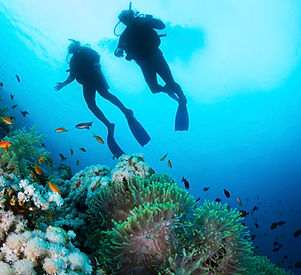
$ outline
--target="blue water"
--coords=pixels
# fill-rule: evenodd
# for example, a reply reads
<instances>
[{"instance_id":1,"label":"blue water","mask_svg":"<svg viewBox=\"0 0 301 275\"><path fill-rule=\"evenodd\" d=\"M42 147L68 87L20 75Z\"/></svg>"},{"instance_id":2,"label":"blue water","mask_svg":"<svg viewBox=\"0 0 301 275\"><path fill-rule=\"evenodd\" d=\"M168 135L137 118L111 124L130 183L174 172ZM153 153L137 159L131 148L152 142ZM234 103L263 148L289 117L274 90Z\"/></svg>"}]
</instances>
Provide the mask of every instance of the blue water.
<instances>
[{"instance_id":1,"label":"blue water","mask_svg":"<svg viewBox=\"0 0 301 275\"><path fill-rule=\"evenodd\" d=\"M107 130L90 112L84 102L81 85L75 82L57 93L53 88L55 83L66 79L68 65L65 60L70 37L89 44L100 53L102 67L110 86L110 91L135 112L136 116L150 134L152 141L143 148L135 141L121 112L104 99L97 97L97 103L112 122L116 124L116 140L127 154L142 152L146 161L158 173L167 173L180 183L183 176L190 182L189 192L196 198L215 200L219 198L236 208L249 211L256 205L259 209L245 218L251 234L256 235L254 242L262 255L269 256L273 263L283 261L282 266L287 269L291 266L296 274L301 274L300 269L294 269L294 263L301 260L301 237L293 238L294 231L301 229L301 92L301 5L299 0L271 1L202 1L177 1L164 1L133 1L133 8L160 18L167 24L161 47L177 82L181 85L187 97L190 119L190 128L188 132L174 132L174 120L177 104L164 94L151 94L136 63L116 58L113 53L119 39L112 33L120 10L127 8L127 1L114 1L113 5L105 1L40 1L28 0L18 1L2 0L0 4L1 47L0 56L0 79L5 85L0 91L3 103L9 106L19 104L12 112L19 127L36 125L40 133L44 134L46 147L56 164L60 163L59 152L68 157L65 163L71 167L73 173L93 164L105 164L112 168L116 163L106 145L101 145L92 137L94 133L104 138ZM79 130L74 127L77 123L93 121L92 130ZM166 153L173 164L172 168L159 159ZM287 222L274 230L270 229L271 224L282 220ZM275 238L284 246L277 251L273 252ZM55 133L57 127L66 127L68 133ZM223 189L227 189L232 196L228 199L224 196ZM30 113L26 118L20 114L24 109ZM236 201L239 196L244 206L239 206ZM69 148L74 148L75 154L70 157ZM16 74L20 75L21 83L16 82ZM79 151L78 147L84 147L88 152ZM211 187L206 193L202 189L206 186ZM12 92L15 96L14 100L9 99Z\"/></svg>"}]
</instances>

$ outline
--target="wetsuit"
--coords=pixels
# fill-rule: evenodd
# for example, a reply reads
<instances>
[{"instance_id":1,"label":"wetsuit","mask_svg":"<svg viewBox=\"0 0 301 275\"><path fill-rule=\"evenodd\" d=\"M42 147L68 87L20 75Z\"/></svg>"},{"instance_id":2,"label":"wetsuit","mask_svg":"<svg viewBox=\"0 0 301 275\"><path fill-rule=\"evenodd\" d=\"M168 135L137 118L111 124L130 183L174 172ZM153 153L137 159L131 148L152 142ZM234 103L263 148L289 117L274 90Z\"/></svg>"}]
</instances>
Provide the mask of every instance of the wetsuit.
<instances>
[{"instance_id":1,"label":"wetsuit","mask_svg":"<svg viewBox=\"0 0 301 275\"><path fill-rule=\"evenodd\" d=\"M127 55L125 59L129 60L134 59L141 69L146 82L153 93L164 92L170 93L171 92L176 94L180 98L184 97L181 88L174 80L169 67L159 47L161 42L158 33L153 29L161 29L165 28L165 24L161 20L155 19L152 16L148 15L145 17L136 17L132 24L128 25L121 35L119 41L117 49L119 48L124 49ZM158 84L157 74L161 77L166 84L164 88Z\"/></svg>"},{"instance_id":2,"label":"wetsuit","mask_svg":"<svg viewBox=\"0 0 301 275\"><path fill-rule=\"evenodd\" d=\"M108 100L119 108L126 116L132 113L131 110L127 109L117 97L108 91L109 86L101 70L99 62L100 58L99 54L95 51L88 47L82 47L76 52L75 52L70 60L70 75L74 77L79 83L83 85L83 91L84 97L88 107L98 119L100 119L107 127L111 127L112 125L108 120L103 113L96 104L95 98L97 90L100 95L104 98Z\"/></svg>"}]
</instances>

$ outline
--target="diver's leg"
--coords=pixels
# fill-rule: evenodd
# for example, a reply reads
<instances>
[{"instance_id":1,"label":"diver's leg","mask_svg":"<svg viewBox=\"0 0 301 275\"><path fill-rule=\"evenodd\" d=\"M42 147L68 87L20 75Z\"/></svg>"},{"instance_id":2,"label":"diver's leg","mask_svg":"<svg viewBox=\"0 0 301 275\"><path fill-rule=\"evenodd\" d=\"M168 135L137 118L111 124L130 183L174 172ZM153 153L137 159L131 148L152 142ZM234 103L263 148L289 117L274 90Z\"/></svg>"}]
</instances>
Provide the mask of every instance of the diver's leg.
<instances>
[{"instance_id":1,"label":"diver's leg","mask_svg":"<svg viewBox=\"0 0 301 275\"><path fill-rule=\"evenodd\" d=\"M107 90L106 88L101 88L103 89L97 89L98 92L101 96L109 101L119 108L123 113L126 117L129 116L133 116L133 111L130 109L126 108L122 102L114 95Z\"/></svg>"},{"instance_id":2,"label":"diver's leg","mask_svg":"<svg viewBox=\"0 0 301 275\"><path fill-rule=\"evenodd\" d=\"M174 81L171 71L163 55L157 55L154 59L154 65L156 66L156 70L157 72L166 84L164 87L165 92L167 92L169 96L178 101L180 100L186 102L187 101L181 88L179 84Z\"/></svg>"},{"instance_id":3,"label":"diver's leg","mask_svg":"<svg viewBox=\"0 0 301 275\"><path fill-rule=\"evenodd\" d=\"M139 65L143 74L145 80L152 93L156 94L154 93L164 92L164 87L158 84L157 76L155 71L151 62L146 62L148 63L142 64L137 62Z\"/></svg>"},{"instance_id":4,"label":"diver's leg","mask_svg":"<svg viewBox=\"0 0 301 275\"><path fill-rule=\"evenodd\" d=\"M107 127L109 132L114 130L114 124L109 122L109 121L105 116L103 112L97 107L95 99L96 91L94 88L84 85L83 88L83 90L84 98L86 102L88 107L97 118Z\"/></svg>"}]
</instances>

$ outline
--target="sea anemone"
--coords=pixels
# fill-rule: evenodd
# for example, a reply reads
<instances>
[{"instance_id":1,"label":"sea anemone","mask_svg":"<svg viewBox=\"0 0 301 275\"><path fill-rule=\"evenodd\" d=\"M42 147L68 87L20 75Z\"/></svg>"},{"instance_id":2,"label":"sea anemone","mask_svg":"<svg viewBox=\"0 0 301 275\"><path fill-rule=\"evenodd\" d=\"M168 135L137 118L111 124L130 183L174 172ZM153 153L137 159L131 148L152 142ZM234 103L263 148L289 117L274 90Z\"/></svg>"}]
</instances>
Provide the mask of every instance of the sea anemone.
<instances>
[{"instance_id":1,"label":"sea anemone","mask_svg":"<svg viewBox=\"0 0 301 275\"><path fill-rule=\"evenodd\" d=\"M252 256L250 256L248 260L248 267L245 274L248 275L254 275L252 274L261 275L271 274L276 275L286 275L290 274L283 269L278 267L277 267L273 264L270 261L270 260L265 257L256 255Z\"/></svg>"},{"instance_id":2,"label":"sea anemone","mask_svg":"<svg viewBox=\"0 0 301 275\"><path fill-rule=\"evenodd\" d=\"M115 223L115 228L112 229L113 244L111 248L111 258L117 260L116 265L120 272L141 272L145 271L150 272L155 272L168 258L174 250L174 246L173 235L171 227L173 223L177 222L180 215L178 207L171 203L159 204L152 204L148 203L143 206L140 206L131 211L131 215L122 223Z\"/></svg>"},{"instance_id":3,"label":"sea anemone","mask_svg":"<svg viewBox=\"0 0 301 275\"><path fill-rule=\"evenodd\" d=\"M245 227L240 222L241 218L238 211L228 209L227 205L223 205L219 203L206 201L202 207L198 207L193 215L194 217L190 224L189 233L184 238L183 248L189 252L193 251L190 255L190 259L186 261L186 268L193 264L194 271L189 274L244 274L247 263L248 256L251 255L251 244L246 238L248 234L244 231ZM199 267L195 270L195 263L199 261Z\"/></svg>"}]
</instances>

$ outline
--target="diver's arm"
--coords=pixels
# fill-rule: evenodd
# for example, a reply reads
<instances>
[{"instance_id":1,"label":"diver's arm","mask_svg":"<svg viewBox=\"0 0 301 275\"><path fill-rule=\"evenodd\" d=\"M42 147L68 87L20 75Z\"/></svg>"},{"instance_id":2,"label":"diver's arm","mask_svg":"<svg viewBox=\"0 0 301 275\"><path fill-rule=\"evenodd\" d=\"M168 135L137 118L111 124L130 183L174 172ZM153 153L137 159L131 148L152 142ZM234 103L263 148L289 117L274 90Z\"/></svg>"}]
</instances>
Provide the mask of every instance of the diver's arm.
<instances>
[{"instance_id":1,"label":"diver's arm","mask_svg":"<svg viewBox=\"0 0 301 275\"><path fill-rule=\"evenodd\" d=\"M64 86L68 85L69 84L74 81L75 77L72 73L70 73L67 79L63 82Z\"/></svg>"},{"instance_id":2,"label":"diver's arm","mask_svg":"<svg viewBox=\"0 0 301 275\"><path fill-rule=\"evenodd\" d=\"M75 77L74 75L70 73L68 77L64 82L60 82L56 83L56 84L54 88L57 91L61 90L64 87L69 84L73 81L74 81Z\"/></svg>"}]
</instances>

